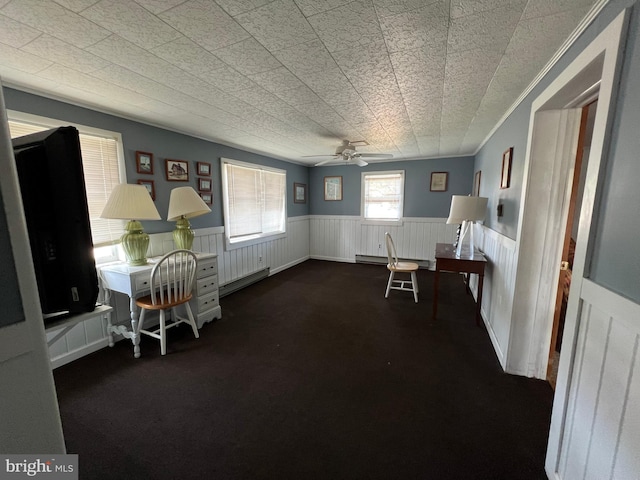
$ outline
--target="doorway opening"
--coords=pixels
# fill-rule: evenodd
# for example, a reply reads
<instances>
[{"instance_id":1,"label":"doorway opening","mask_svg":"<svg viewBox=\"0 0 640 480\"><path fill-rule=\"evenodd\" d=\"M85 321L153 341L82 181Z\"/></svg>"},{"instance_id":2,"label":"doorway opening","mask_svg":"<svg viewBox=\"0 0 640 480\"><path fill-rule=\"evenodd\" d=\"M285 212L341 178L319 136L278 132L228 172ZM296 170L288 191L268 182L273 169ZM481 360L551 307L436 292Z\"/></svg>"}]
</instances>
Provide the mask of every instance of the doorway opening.
<instances>
[{"instance_id":1,"label":"doorway opening","mask_svg":"<svg viewBox=\"0 0 640 480\"><path fill-rule=\"evenodd\" d=\"M560 272L557 289L551 339L549 349L549 356L546 379L555 390L555 388L561 351L563 333L569 294L571 286L571 280L581 206L587 168L587 160L590 152L595 116L597 108L597 90L582 108L577 148L571 181L568 185L569 191L569 206L562 248L562 254L560 266Z\"/></svg>"}]
</instances>

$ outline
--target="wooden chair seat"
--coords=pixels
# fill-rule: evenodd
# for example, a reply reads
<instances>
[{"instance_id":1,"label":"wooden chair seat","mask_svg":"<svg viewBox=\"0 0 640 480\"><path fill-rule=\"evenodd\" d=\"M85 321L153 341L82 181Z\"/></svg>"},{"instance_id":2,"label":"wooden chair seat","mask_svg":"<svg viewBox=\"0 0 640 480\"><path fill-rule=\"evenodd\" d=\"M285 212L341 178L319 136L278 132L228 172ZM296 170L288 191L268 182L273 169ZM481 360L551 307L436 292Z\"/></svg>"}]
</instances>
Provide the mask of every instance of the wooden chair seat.
<instances>
[{"instance_id":1,"label":"wooden chair seat","mask_svg":"<svg viewBox=\"0 0 640 480\"><path fill-rule=\"evenodd\" d=\"M156 300L154 301L150 295L149 295L136 299L136 303L138 307L143 308L150 310L159 310L171 308L180 305L189 301L192 299L192 294L182 297L184 298L173 300L175 301L169 302L161 303L161 298L159 294L156 294Z\"/></svg>"}]
</instances>

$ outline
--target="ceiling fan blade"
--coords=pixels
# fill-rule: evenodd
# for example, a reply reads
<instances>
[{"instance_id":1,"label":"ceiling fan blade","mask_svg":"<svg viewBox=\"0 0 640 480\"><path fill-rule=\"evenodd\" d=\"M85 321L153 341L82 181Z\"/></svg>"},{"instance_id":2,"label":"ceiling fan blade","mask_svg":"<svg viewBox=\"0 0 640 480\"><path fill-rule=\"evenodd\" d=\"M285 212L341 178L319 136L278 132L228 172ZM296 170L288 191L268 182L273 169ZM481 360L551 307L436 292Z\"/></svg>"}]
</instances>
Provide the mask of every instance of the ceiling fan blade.
<instances>
[{"instance_id":1,"label":"ceiling fan blade","mask_svg":"<svg viewBox=\"0 0 640 480\"><path fill-rule=\"evenodd\" d=\"M306 155L301 157L304 158L320 158L331 157L332 159L335 158L339 157L339 155L332 154L326 155Z\"/></svg>"},{"instance_id":2,"label":"ceiling fan blade","mask_svg":"<svg viewBox=\"0 0 640 480\"><path fill-rule=\"evenodd\" d=\"M331 156L333 157L315 164L315 166L321 166L332 162L335 160L335 156Z\"/></svg>"},{"instance_id":3,"label":"ceiling fan blade","mask_svg":"<svg viewBox=\"0 0 640 480\"><path fill-rule=\"evenodd\" d=\"M352 160L354 163L361 167L367 166L368 164L368 163L360 158L356 157L352 158Z\"/></svg>"},{"instance_id":4,"label":"ceiling fan blade","mask_svg":"<svg viewBox=\"0 0 640 480\"><path fill-rule=\"evenodd\" d=\"M391 154L383 154L358 152L359 157L379 158L391 158L394 156Z\"/></svg>"}]
</instances>

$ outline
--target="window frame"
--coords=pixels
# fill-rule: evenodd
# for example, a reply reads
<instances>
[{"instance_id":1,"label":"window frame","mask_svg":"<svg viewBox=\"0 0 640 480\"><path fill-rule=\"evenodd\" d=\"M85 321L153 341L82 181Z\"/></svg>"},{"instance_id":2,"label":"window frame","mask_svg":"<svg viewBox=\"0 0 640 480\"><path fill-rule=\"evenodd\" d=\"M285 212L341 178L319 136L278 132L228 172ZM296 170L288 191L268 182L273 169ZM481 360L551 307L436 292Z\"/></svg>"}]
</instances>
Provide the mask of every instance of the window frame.
<instances>
[{"instance_id":1,"label":"window frame","mask_svg":"<svg viewBox=\"0 0 640 480\"><path fill-rule=\"evenodd\" d=\"M263 243L268 240L274 240L287 237L287 221L288 217L287 208L287 171L283 169L222 157L221 156L220 161L222 192L222 198L225 244L226 250L233 250L244 247ZM228 164L251 169L276 173L284 175L283 190L283 230L278 232L247 235L244 238L233 240L229 237L229 209L228 192L227 175L225 165Z\"/></svg>"},{"instance_id":2,"label":"window frame","mask_svg":"<svg viewBox=\"0 0 640 480\"><path fill-rule=\"evenodd\" d=\"M73 126L82 134L111 139L116 142L116 152L118 164L118 172L120 183L127 183L126 167L123 142L121 133L89 126L66 120L52 117L47 117L14 110L7 109L6 112L8 121L29 124L36 126L40 126L46 129L54 128L62 126ZM97 265L108 263L121 260L119 243L113 242L115 244L98 247L94 247L94 258ZM123 233L126 221L122 221L122 227Z\"/></svg>"},{"instance_id":3,"label":"window frame","mask_svg":"<svg viewBox=\"0 0 640 480\"><path fill-rule=\"evenodd\" d=\"M367 171L361 173L361 207L360 214L362 224L377 225L393 225L395 226L402 225L404 220L404 209L405 187L405 179L406 175L404 170L385 170L381 171ZM369 218L365 216L365 187L366 177L372 176L394 175L398 173L401 177L401 195L399 205L399 215L397 219L383 219Z\"/></svg>"}]
</instances>

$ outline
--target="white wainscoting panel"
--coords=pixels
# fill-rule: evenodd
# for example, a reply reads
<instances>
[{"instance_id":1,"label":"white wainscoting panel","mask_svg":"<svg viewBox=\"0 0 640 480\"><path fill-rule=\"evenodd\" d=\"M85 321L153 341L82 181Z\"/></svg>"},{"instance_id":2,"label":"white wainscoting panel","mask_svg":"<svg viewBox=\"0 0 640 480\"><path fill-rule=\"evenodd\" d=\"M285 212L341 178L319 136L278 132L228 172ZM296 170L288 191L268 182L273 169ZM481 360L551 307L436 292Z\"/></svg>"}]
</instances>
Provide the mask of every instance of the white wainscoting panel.
<instances>
[{"instance_id":1,"label":"white wainscoting panel","mask_svg":"<svg viewBox=\"0 0 640 480\"><path fill-rule=\"evenodd\" d=\"M620 480L638 480L640 475L640 360L638 353L640 338L640 306L590 281L585 278L581 292L581 304L572 376L569 381L569 392L557 471L552 472L556 478L566 480L580 479L591 480L615 479ZM569 361L561 356L561 362Z\"/></svg>"},{"instance_id":2,"label":"white wainscoting panel","mask_svg":"<svg viewBox=\"0 0 640 480\"><path fill-rule=\"evenodd\" d=\"M481 310L484 321L495 351L503 369L507 370L508 351L512 309L513 292L515 273L515 241L481 225L475 225L474 238L475 244L485 255L488 261L486 266L483 287L483 296ZM477 299L477 275L472 275L470 285L475 298Z\"/></svg>"},{"instance_id":3,"label":"white wainscoting panel","mask_svg":"<svg viewBox=\"0 0 640 480\"><path fill-rule=\"evenodd\" d=\"M311 258L345 262L355 262L355 255L386 257L385 232L389 232L393 237L398 256L406 259L429 260L431 270L433 268L436 243L453 243L456 235L457 225L447 225L445 218L406 218L399 224L376 222L364 222L360 216L317 216L311 216L310 225L310 254Z\"/></svg>"},{"instance_id":4,"label":"white wainscoting panel","mask_svg":"<svg viewBox=\"0 0 640 480\"><path fill-rule=\"evenodd\" d=\"M220 286L268 267L273 274L309 259L310 229L308 216L288 218L286 236L257 244L232 250L224 250L224 227L215 227L195 230L193 251L216 253L218 257L218 272ZM100 349L108 345L106 329L101 318L96 318L78 324L49 348L49 353L53 369L76 359ZM172 232L150 234L150 244L148 256L159 256L174 249ZM114 293L111 301L115 303L112 318L112 324L129 322L129 299L125 294ZM57 331L47 333L47 339L53 338Z\"/></svg>"}]
</instances>

